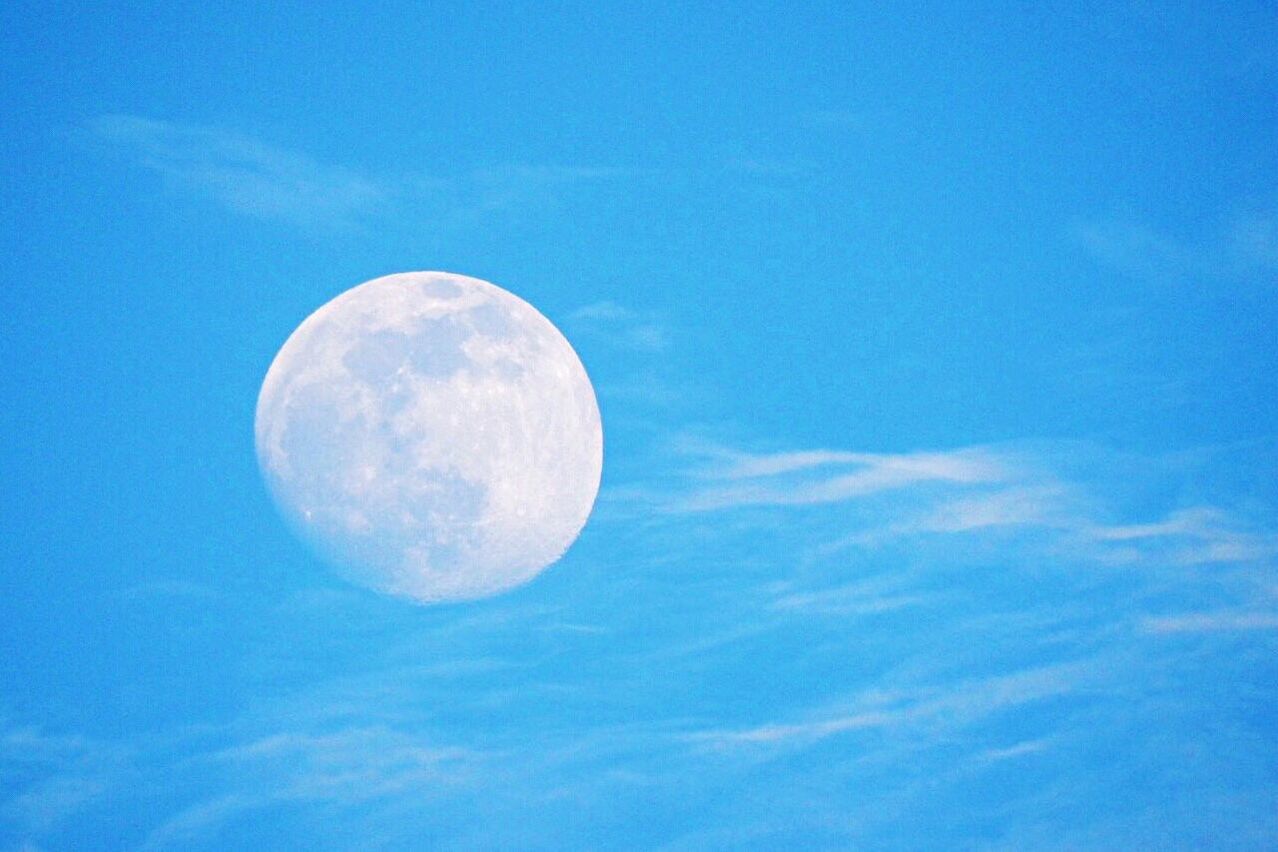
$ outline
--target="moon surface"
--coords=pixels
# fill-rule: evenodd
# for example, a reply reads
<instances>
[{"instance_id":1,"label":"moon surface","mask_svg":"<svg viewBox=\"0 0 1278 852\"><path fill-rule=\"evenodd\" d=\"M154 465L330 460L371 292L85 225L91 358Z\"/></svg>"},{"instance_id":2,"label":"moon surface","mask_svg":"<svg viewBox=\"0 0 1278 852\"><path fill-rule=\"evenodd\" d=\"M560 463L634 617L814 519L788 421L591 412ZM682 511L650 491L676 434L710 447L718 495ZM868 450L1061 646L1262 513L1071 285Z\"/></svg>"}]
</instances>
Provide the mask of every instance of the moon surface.
<instances>
[{"instance_id":1,"label":"moon surface","mask_svg":"<svg viewBox=\"0 0 1278 852\"><path fill-rule=\"evenodd\" d=\"M444 272L412 272L376 278L343 293L314 312L290 336L270 366L259 395L255 421L256 450L263 475L281 511L299 534L350 579L384 592L428 603L490 596L527 582L562 555L584 527L597 494L602 466L603 432L593 387L579 359L565 337L531 305L499 287L477 279Z\"/></svg>"}]
</instances>

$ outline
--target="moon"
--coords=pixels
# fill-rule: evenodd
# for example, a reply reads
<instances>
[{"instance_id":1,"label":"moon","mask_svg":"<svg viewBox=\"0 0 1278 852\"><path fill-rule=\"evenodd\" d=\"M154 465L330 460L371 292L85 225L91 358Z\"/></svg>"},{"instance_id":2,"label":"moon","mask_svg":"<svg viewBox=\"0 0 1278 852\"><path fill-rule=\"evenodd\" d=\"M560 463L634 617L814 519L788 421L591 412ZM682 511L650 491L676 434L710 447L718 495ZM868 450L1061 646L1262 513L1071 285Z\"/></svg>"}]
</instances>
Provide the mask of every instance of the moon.
<instances>
[{"instance_id":1,"label":"moon","mask_svg":"<svg viewBox=\"0 0 1278 852\"><path fill-rule=\"evenodd\" d=\"M602 468L603 434L595 393L583 365L565 337L535 308L511 293L485 281L446 272L412 272L376 278L344 292L315 311L289 337L268 369L257 401L254 436L259 465L272 496L292 528L343 575L375 590L425 603L475 599L500 593L528 582L564 554L583 528L597 495Z\"/></svg>"}]
</instances>

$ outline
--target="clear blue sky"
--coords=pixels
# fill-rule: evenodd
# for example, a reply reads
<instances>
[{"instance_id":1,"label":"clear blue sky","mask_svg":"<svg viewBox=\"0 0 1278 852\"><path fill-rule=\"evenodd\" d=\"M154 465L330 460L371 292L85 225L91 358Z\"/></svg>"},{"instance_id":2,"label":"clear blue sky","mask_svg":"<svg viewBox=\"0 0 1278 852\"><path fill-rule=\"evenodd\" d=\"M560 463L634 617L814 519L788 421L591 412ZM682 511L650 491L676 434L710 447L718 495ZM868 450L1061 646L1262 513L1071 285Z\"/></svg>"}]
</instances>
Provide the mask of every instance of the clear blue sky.
<instances>
[{"instance_id":1,"label":"clear blue sky","mask_svg":"<svg viewBox=\"0 0 1278 852\"><path fill-rule=\"evenodd\" d=\"M1278 16L1270 3L984 5L720 4L77 4L13 0L0 9L0 672L0 849L1278 849ZM593 519L566 558L528 586L486 601L424 609L349 585L324 569L277 518L254 463L252 417L258 387L274 353L304 316L342 290L386 273L439 268L491 280L529 300L566 332L595 381L606 431L604 485Z\"/></svg>"}]
</instances>

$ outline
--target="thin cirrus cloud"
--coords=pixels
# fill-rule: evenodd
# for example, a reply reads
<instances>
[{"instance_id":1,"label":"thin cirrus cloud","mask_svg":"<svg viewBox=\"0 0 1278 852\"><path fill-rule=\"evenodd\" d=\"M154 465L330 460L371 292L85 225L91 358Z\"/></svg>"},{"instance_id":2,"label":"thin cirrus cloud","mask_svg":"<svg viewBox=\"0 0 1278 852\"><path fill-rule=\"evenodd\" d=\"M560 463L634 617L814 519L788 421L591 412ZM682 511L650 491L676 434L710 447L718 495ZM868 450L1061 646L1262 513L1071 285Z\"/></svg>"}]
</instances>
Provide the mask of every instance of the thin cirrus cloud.
<instances>
[{"instance_id":1,"label":"thin cirrus cloud","mask_svg":"<svg viewBox=\"0 0 1278 852\"><path fill-rule=\"evenodd\" d=\"M221 128L175 122L116 113L91 120L88 130L145 168L161 176L172 188L208 198L238 213L283 222L306 229L350 229L389 219L437 225L463 226L480 222L496 213L539 208L560 200L569 188L643 174L640 170L592 165L496 164L446 176L421 170L392 175L374 175L316 159L304 153L266 143L247 134Z\"/></svg>"},{"instance_id":2,"label":"thin cirrus cloud","mask_svg":"<svg viewBox=\"0 0 1278 852\"><path fill-rule=\"evenodd\" d=\"M1162 520L1146 523L1087 527L1082 532L1094 541L1118 546L1113 552L1120 562L1125 555L1129 560L1145 555L1150 548L1156 548L1161 557L1172 563L1186 565L1213 563L1263 561L1278 554L1278 535L1243 528L1237 520L1218 508L1199 506L1172 511Z\"/></svg>"},{"instance_id":3,"label":"thin cirrus cloud","mask_svg":"<svg viewBox=\"0 0 1278 852\"><path fill-rule=\"evenodd\" d=\"M718 458L716 465L697 471L703 481L675 504L682 511L707 511L750 506L800 506L840 502L885 491L933 483L968 484L998 482L1009 476L1005 463L979 448L947 452L881 454L824 450L786 452L767 455L741 453L721 448L712 451Z\"/></svg>"},{"instance_id":4,"label":"thin cirrus cloud","mask_svg":"<svg viewBox=\"0 0 1278 852\"><path fill-rule=\"evenodd\" d=\"M670 341L665 329L652 314L631 309L610 301L602 301L579 307L568 316L569 321L581 332L603 338L615 346L643 353L657 353L666 349Z\"/></svg>"},{"instance_id":5,"label":"thin cirrus cloud","mask_svg":"<svg viewBox=\"0 0 1278 852\"><path fill-rule=\"evenodd\" d=\"M1189 278L1242 278L1278 270L1278 216L1262 209L1232 216L1222 227L1188 236L1179 236L1146 222L1130 218L1098 218L1075 223L1070 229L1071 238L1098 264L1132 278L1174 283Z\"/></svg>"},{"instance_id":6,"label":"thin cirrus cloud","mask_svg":"<svg viewBox=\"0 0 1278 852\"><path fill-rule=\"evenodd\" d=\"M460 786L486 756L454 747L440 748L407 733L380 725L319 733L294 731L267 735L202 757L204 765L228 769L242 781L236 788L197 802L169 817L151 831L142 849L166 849L193 842L245 813L287 803L326 803L342 807L375 802L411 791Z\"/></svg>"},{"instance_id":7,"label":"thin cirrus cloud","mask_svg":"<svg viewBox=\"0 0 1278 852\"><path fill-rule=\"evenodd\" d=\"M1091 612L1023 612L1016 616L1043 629L1057 619L1056 629L1098 618L1112 626L1097 624L1078 636L1087 643L1112 628L1144 635L1253 633L1278 629L1273 594L1261 582L1278 556L1278 532L1248 512L1191 500L1152 511L1142 498L1136 510L1121 494L1139 486L1133 481L1113 482L1116 460L1080 447L975 447L895 455L825 449L756 454L689 438L675 443L686 459L662 505L674 515L688 518L767 506L775 513L767 523L796 537L794 579L761 589L772 613L878 621L928 613L954 589L938 580L949 567L986 565L992 554L1016 567L1004 571L1012 590L1030 574L1085 586L1101 571L1130 584L1125 602L1120 596L1094 600ZM835 733L890 724L880 709L864 709L803 723L780 722L715 735L722 742L814 741ZM914 552L943 556L930 572L917 566ZM1221 608L1199 613L1185 603L1211 601ZM1177 594L1167 598L1172 577ZM1073 473L1061 474L1063 459ZM745 515L732 524L753 523ZM1187 479L1182 494L1194 493Z\"/></svg>"},{"instance_id":8,"label":"thin cirrus cloud","mask_svg":"<svg viewBox=\"0 0 1278 852\"><path fill-rule=\"evenodd\" d=\"M1134 716L1195 724L1212 709L1183 683L1182 643L1227 643L1268 638L1277 625L1274 588L1248 601L1221 593L1251 566L1193 565L1170 571L1166 555L1176 542L1249 529L1225 510L1192 507L1131 514L1105 508L1103 477L1053 474L1047 455L996 447L896 455L832 450L755 453L687 441L678 480L688 489L756 480L797 489L865 467L908 468L917 479L828 503L779 503L762 522L749 503L656 516L651 534L632 538L618 572L584 573L578 597L455 613L411 630L370 610L367 630L384 630L358 674L287 682L227 724L190 732L181 749L158 741L121 750L17 730L0 740L47 767L46 778L0 806L37 839L126 799L143 808L151 821L137 828L145 849L213 845L259 814L282 822L319 809L341 818L329 845L400 847L441 828L492 841L491 824L512 824L530 800L540 802L549 818L498 845L563 845L558 825L579 810L604 807L659 786L711 808L733 784L745 786L744 801L772 795L790 760L807 761L814 789L862 789L865 812L926 806L941 775L963 778L998 761L1038 761L1044 772L1058 771L1077 747L1104 748L1149 770L1154 784L1213 767L1176 760L1168 773L1129 734ZM1044 534L1030 546L1055 541L1030 560L1021 543L998 539L1000 559L955 567L946 559L873 558L874 549L932 539L949 555L956 541L1002 535L1009 529ZM849 527L891 530L885 537L800 565L800 552ZM1138 570L1083 563L1080 553L1145 547ZM315 599L308 593L284 610L313 624L320 607L347 614L353 597ZM761 530L783 546L743 558L731 542ZM753 655L786 654L775 685L752 676ZM633 716L590 715L604 694L626 694ZM706 820L766 831L746 805ZM587 710L569 731L540 709L552 703ZM588 642L602 661L582 674L568 648ZM692 561L672 558L691 528L705 549ZM1037 788L1007 804L1036 814ZM509 736L494 738L482 723L509 722ZM654 607L610 606L649 596ZM690 598L712 602L706 609L683 610ZM607 639L581 625L607 624ZM674 692L698 698L671 703Z\"/></svg>"},{"instance_id":9,"label":"thin cirrus cloud","mask_svg":"<svg viewBox=\"0 0 1278 852\"><path fill-rule=\"evenodd\" d=\"M1254 631L1271 631L1278 630L1278 612L1205 612L1145 618L1141 625L1149 632L1162 634L1183 633Z\"/></svg>"},{"instance_id":10,"label":"thin cirrus cloud","mask_svg":"<svg viewBox=\"0 0 1278 852\"><path fill-rule=\"evenodd\" d=\"M77 736L58 736L30 727L0 729L0 766L23 767L23 776L32 780L25 786L20 783L0 792L0 828L9 822L33 834L48 830L91 803L126 777L133 755L130 748Z\"/></svg>"},{"instance_id":11,"label":"thin cirrus cloud","mask_svg":"<svg viewBox=\"0 0 1278 852\"><path fill-rule=\"evenodd\" d=\"M1145 223L1118 219L1107 219L1079 223L1072 228L1074 238L1092 258L1102 265L1131 276L1155 278L1178 278L1192 272L1198 261L1193 252L1174 238Z\"/></svg>"},{"instance_id":12,"label":"thin cirrus cloud","mask_svg":"<svg viewBox=\"0 0 1278 852\"><path fill-rule=\"evenodd\" d=\"M199 194L236 211L261 218L282 220L302 226L352 226L385 205L391 193L383 184L365 175L233 132L128 115L107 115L90 122L91 131L136 159L140 165L160 175L175 188Z\"/></svg>"},{"instance_id":13,"label":"thin cirrus cloud","mask_svg":"<svg viewBox=\"0 0 1278 852\"><path fill-rule=\"evenodd\" d=\"M689 735L687 739L720 748L760 745L808 745L831 736L862 730L914 725L926 726L934 735L937 729L955 731L1007 708L1070 693L1086 675L1087 665L1079 663L1067 663L1034 668L945 686L937 690L913 689L892 701L885 701L882 694L876 692L859 700L861 706L855 712L795 723L771 723L746 729L703 731Z\"/></svg>"},{"instance_id":14,"label":"thin cirrus cloud","mask_svg":"<svg viewBox=\"0 0 1278 852\"><path fill-rule=\"evenodd\" d=\"M939 504L935 509L916 521L897 528L901 532L965 533L1001 527L1030 526L1057 526L1068 525L1061 511L1067 493L1061 486L1049 484L1015 486L976 495L958 497Z\"/></svg>"},{"instance_id":15,"label":"thin cirrus cloud","mask_svg":"<svg viewBox=\"0 0 1278 852\"><path fill-rule=\"evenodd\" d=\"M881 614L926 603L926 597L918 594L902 594L892 584L885 582L882 577L832 588L793 592L787 583L775 586L780 595L772 600L773 610L789 610L843 616L859 616Z\"/></svg>"},{"instance_id":16,"label":"thin cirrus cloud","mask_svg":"<svg viewBox=\"0 0 1278 852\"><path fill-rule=\"evenodd\" d=\"M679 474L680 484L662 497L649 499L671 513L719 512L752 507L799 508L836 504L854 505L859 511L847 516L843 537L811 547L812 552L822 554L941 536L970 538L1030 534L1024 545L1101 563L1190 565L1264 562L1278 555L1278 534L1220 507L1208 505L1172 507L1162 516L1115 523L1105 515L1114 513L1101 482L1069 481L1054 473L1047 458L1038 459L1024 451L982 445L943 451L886 454L825 449L753 454L705 441L686 439L675 442L679 452L699 458Z\"/></svg>"}]
</instances>

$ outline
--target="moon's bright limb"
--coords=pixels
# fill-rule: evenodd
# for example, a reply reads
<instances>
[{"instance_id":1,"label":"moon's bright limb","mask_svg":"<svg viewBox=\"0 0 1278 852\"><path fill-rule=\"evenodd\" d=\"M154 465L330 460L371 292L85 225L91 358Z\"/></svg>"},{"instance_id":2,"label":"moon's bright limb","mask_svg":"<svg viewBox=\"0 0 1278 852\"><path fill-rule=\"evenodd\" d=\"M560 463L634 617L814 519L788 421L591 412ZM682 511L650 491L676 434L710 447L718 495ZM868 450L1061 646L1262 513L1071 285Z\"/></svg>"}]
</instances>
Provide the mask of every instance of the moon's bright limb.
<instances>
[{"instance_id":1,"label":"moon's bright limb","mask_svg":"<svg viewBox=\"0 0 1278 852\"><path fill-rule=\"evenodd\" d=\"M593 388L578 357L561 333L533 307L500 287L472 278L441 272L415 272L382 277L357 286L322 306L293 332L270 366L256 404L255 437L260 467L278 505L295 528L344 573L376 589L426 602L469 599L490 595L525 583L562 555L583 528L597 494L602 464L602 427Z\"/></svg>"}]
</instances>

